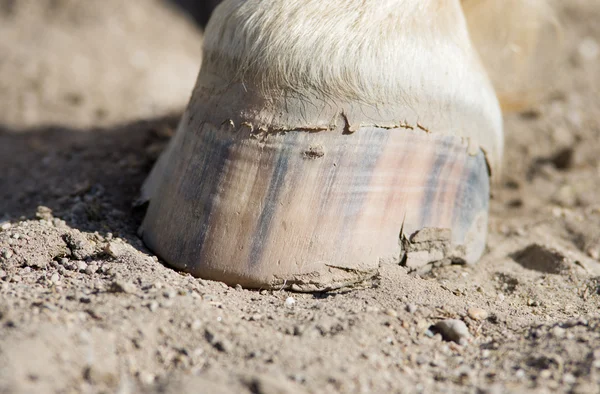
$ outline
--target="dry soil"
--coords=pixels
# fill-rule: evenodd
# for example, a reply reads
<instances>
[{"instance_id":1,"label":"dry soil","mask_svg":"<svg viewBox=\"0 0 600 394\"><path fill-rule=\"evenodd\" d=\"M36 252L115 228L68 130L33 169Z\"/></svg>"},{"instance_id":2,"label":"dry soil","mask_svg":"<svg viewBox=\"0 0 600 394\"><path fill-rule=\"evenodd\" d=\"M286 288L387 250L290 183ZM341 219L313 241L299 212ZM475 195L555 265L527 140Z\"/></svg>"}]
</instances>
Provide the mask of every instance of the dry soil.
<instances>
[{"instance_id":1,"label":"dry soil","mask_svg":"<svg viewBox=\"0 0 600 394\"><path fill-rule=\"evenodd\" d=\"M0 1L0 221L0 393L171 393L198 392L215 393L496 392L600 392L600 99L600 3L596 0L572 0L556 3L564 31L564 50L556 49L564 64L552 82L552 94L530 112L506 115L506 161L494 191L487 253L477 266L447 266L419 276L395 265L382 265L379 277L361 289L315 294L246 290L192 277L164 266L135 235L144 211L131 207L141 184L173 130L193 84L196 71L184 71L198 67L200 31L174 9L155 1L137 2L108 1L91 3L126 7L150 3L149 12L90 10L76 1ZM461 320L470 333L458 344L441 335L434 325L446 319ZM37 5L37 14L21 7Z\"/></svg>"}]
</instances>

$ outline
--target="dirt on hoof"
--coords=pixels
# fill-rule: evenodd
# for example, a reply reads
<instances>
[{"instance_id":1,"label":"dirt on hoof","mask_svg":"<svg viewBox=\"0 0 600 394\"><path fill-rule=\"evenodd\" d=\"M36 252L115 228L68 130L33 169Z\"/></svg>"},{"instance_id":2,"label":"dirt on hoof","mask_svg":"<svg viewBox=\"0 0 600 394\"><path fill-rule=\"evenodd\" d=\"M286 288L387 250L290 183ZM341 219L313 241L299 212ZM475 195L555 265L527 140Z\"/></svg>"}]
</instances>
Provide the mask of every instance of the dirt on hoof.
<instances>
[{"instance_id":1,"label":"dirt on hoof","mask_svg":"<svg viewBox=\"0 0 600 394\"><path fill-rule=\"evenodd\" d=\"M600 382L600 160L600 50L600 4L595 0L557 2L566 46L566 60L553 94L531 112L506 115L506 161L492 198L487 252L477 265L445 265L420 276L397 264L382 264L377 278L361 289L302 294L284 290L249 290L191 277L164 266L136 236L144 211L131 206L146 175L177 124L177 117L151 119L100 128L82 113L63 122L72 128L0 124L0 392L19 393L119 392L124 393L223 393L488 392L556 392L597 393ZM22 75L16 71L0 81L22 86ZM47 101L47 112L63 102L62 89L56 99ZM22 115L4 113L5 118L15 123ZM0 0L0 14L12 2ZM126 101L114 115L127 112ZM158 18L151 27L165 29ZM1 39L4 46L21 44ZM55 112L67 116L71 110ZM438 332L436 326L450 331Z\"/></svg>"}]
</instances>

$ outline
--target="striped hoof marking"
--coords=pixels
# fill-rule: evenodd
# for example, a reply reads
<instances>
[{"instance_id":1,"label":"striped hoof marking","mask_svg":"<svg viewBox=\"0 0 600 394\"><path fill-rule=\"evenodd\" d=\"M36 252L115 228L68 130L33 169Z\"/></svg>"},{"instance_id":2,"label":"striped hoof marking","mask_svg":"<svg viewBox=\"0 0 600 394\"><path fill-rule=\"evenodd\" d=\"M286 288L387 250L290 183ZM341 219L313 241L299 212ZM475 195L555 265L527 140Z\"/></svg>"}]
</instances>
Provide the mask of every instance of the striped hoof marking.
<instances>
[{"instance_id":1,"label":"striped hoof marking","mask_svg":"<svg viewBox=\"0 0 600 394\"><path fill-rule=\"evenodd\" d=\"M489 195L489 175L485 155L477 148L476 153L462 137L431 134L418 130L364 127L350 134L338 130L314 132L296 131L259 135L244 127L234 128L203 123L199 130L189 131L173 143L160 185L152 197L141 231L144 242L170 265L200 277L253 288L289 288L300 291L328 290L353 285L373 277L382 261L398 262L418 271L439 262L476 262L485 248Z\"/></svg>"}]
</instances>

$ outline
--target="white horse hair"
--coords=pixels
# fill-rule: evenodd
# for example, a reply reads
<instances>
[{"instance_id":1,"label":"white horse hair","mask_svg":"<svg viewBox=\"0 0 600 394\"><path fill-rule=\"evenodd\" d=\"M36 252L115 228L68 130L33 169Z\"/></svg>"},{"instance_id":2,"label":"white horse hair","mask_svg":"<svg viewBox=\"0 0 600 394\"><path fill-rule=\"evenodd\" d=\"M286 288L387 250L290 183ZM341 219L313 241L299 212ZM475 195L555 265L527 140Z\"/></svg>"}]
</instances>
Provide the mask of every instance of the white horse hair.
<instances>
[{"instance_id":1,"label":"white horse hair","mask_svg":"<svg viewBox=\"0 0 600 394\"><path fill-rule=\"evenodd\" d=\"M313 0L225 0L215 11L207 28L204 45L203 74L216 76L227 84L240 83L247 89L267 100L277 100L285 96L306 97L306 102L360 103L362 109L354 111L353 127L390 121L390 112L402 116L391 123L399 125L414 114L415 123L426 123L427 130L471 138L484 148L493 167L498 167L503 150L501 113L493 87L469 35L469 26L490 32L489 21L496 21L498 26L518 30L524 14L512 12L513 20L503 20L496 16L488 18L485 25L477 20L467 20L471 11L479 19L483 8L501 9L502 5L526 8L533 21L538 20L532 10L545 8L545 0L339 0L335 1ZM484 39L485 64L494 64L494 50L502 51L508 36L490 37L489 33ZM374 119L368 107L386 108L389 112L378 119ZM306 125L287 121L278 121L285 127L311 126L311 115L304 114L308 121ZM495 78L496 83L508 90L502 83L509 78ZM314 126L320 127L326 121L314 119ZM535 47L529 39L527 51L534 52ZM507 67L515 58L504 56ZM276 105L267 111L275 113L281 110ZM260 120L257 127L272 126ZM523 66L508 76L522 72ZM356 112L370 113L361 118ZM531 36L531 28L522 28Z\"/></svg>"}]
</instances>

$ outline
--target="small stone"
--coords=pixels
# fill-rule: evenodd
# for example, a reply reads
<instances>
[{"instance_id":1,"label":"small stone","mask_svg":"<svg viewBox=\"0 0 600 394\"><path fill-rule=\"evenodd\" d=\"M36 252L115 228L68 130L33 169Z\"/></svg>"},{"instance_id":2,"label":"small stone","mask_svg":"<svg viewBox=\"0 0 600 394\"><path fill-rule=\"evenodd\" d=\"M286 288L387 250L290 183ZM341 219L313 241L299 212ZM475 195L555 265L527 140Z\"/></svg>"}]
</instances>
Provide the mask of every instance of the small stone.
<instances>
[{"instance_id":1,"label":"small stone","mask_svg":"<svg viewBox=\"0 0 600 394\"><path fill-rule=\"evenodd\" d=\"M264 296L265 295L269 294L268 293L268 291L263 289L264 290L261 290L259 294Z\"/></svg>"},{"instance_id":2,"label":"small stone","mask_svg":"<svg viewBox=\"0 0 600 394\"><path fill-rule=\"evenodd\" d=\"M98 269L98 265L94 264L89 264L85 269L85 273L89 275L95 274L96 273Z\"/></svg>"},{"instance_id":3,"label":"small stone","mask_svg":"<svg viewBox=\"0 0 600 394\"><path fill-rule=\"evenodd\" d=\"M292 308L295 304L296 302L294 298L290 296L291 297L287 297L287 299L285 301L285 306L288 308Z\"/></svg>"},{"instance_id":4,"label":"small stone","mask_svg":"<svg viewBox=\"0 0 600 394\"><path fill-rule=\"evenodd\" d=\"M236 284L235 286L235 290L239 291L243 290L243 288L240 284Z\"/></svg>"},{"instance_id":5,"label":"small stone","mask_svg":"<svg viewBox=\"0 0 600 394\"><path fill-rule=\"evenodd\" d=\"M83 272L84 270L85 272L88 267L88 264L83 261L80 261L76 262L76 267L77 271Z\"/></svg>"},{"instance_id":6,"label":"small stone","mask_svg":"<svg viewBox=\"0 0 600 394\"><path fill-rule=\"evenodd\" d=\"M111 285L111 290L114 292L131 294L136 292L137 288L133 283L125 281L115 280Z\"/></svg>"},{"instance_id":7,"label":"small stone","mask_svg":"<svg viewBox=\"0 0 600 394\"><path fill-rule=\"evenodd\" d=\"M52 221L53 226L58 228L60 227L64 227L66 226L66 222L64 220L57 218L53 218Z\"/></svg>"},{"instance_id":8,"label":"small stone","mask_svg":"<svg viewBox=\"0 0 600 394\"><path fill-rule=\"evenodd\" d=\"M2 270L0 270L0 279L3 279L7 277L7 275L6 271Z\"/></svg>"},{"instance_id":9,"label":"small stone","mask_svg":"<svg viewBox=\"0 0 600 394\"><path fill-rule=\"evenodd\" d=\"M407 304L406 307L406 311L409 313L414 314L417 310L417 306L413 304Z\"/></svg>"},{"instance_id":10,"label":"small stone","mask_svg":"<svg viewBox=\"0 0 600 394\"><path fill-rule=\"evenodd\" d=\"M496 299L498 302L502 303L505 299L505 295L502 293L498 293Z\"/></svg>"},{"instance_id":11,"label":"small stone","mask_svg":"<svg viewBox=\"0 0 600 394\"><path fill-rule=\"evenodd\" d=\"M444 340L448 341L452 341L460 345L464 346L468 344L468 340L471 336L467 326L462 320L451 319L447 319L439 322L435 324L434 328L441 334Z\"/></svg>"},{"instance_id":12,"label":"small stone","mask_svg":"<svg viewBox=\"0 0 600 394\"><path fill-rule=\"evenodd\" d=\"M60 282L60 275L57 273L55 273L51 275L50 280L51 283L56 284Z\"/></svg>"},{"instance_id":13,"label":"small stone","mask_svg":"<svg viewBox=\"0 0 600 394\"><path fill-rule=\"evenodd\" d=\"M469 317L474 320L479 321L487 319L489 315L487 311L483 309L474 307L473 308L469 308L467 312Z\"/></svg>"},{"instance_id":14,"label":"small stone","mask_svg":"<svg viewBox=\"0 0 600 394\"><path fill-rule=\"evenodd\" d=\"M21 237L22 236L18 233L14 233L16 234L13 234L12 238L16 240L20 239Z\"/></svg>"},{"instance_id":15,"label":"small stone","mask_svg":"<svg viewBox=\"0 0 600 394\"><path fill-rule=\"evenodd\" d=\"M393 309L386 309L385 314L391 317L398 317L398 313Z\"/></svg>"},{"instance_id":16,"label":"small stone","mask_svg":"<svg viewBox=\"0 0 600 394\"><path fill-rule=\"evenodd\" d=\"M566 331L564 328L557 326L555 326L551 331L552 336L553 336L556 338L564 338L566 333Z\"/></svg>"},{"instance_id":17,"label":"small stone","mask_svg":"<svg viewBox=\"0 0 600 394\"><path fill-rule=\"evenodd\" d=\"M0 230L5 231L11 228L11 223L7 221L3 221L1 222L0 223Z\"/></svg>"},{"instance_id":18,"label":"small stone","mask_svg":"<svg viewBox=\"0 0 600 394\"><path fill-rule=\"evenodd\" d=\"M577 379L573 374L569 373L565 373L563 377L563 382L566 384L572 384L576 383Z\"/></svg>"},{"instance_id":19,"label":"small stone","mask_svg":"<svg viewBox=\"0 0 600 394\"><path fill-rule=\"evenodd\" d=\"M13 252L9 249L2 251L2 256L3 258L8 260L9 259L13 256Z\"/></svg>"},{"instance_id":20,"label":"small stone","mask_svg":"<svg viewBox=\"0 0 600 394\"><path fill-rule=\"evenodd\" d=\"M155 312L159 307L159 303L157 301L153 300L148 305L148 307L151 312Z\"/></svg>"},{"instance_id":21,"label":"small stone","mask_svg":"<svg viewBox=\"0 0 600 394\"><path fill-rule=\"evenodd\" d=\"M43 206L38 206L36 212L36 217L41 220L51 221L53 218L52 211L50 208Z\"/></svg>"},{"instance_id":22,"label":"small stone","mask_svg":"<svg viewBox=\"0 0 600 394\"><path fill-rule=\"evenodd\" d=\"M600 260L600 248L597 247L599 246L595 246L587 249L586 252L588 255L590 257L596 260Z\"/></svg>"},{"instance_id":23,"label":"small stone","mask_svg":"<svg viewBox=\"0 0 600 394\"><path fill-rule=\"evenodd\" d=\"M115 242L110 242L105 246L104 251L107 255L108 255L113 258L117 258L121 254L119 249Z\"/></svg>"}]
</instances>

